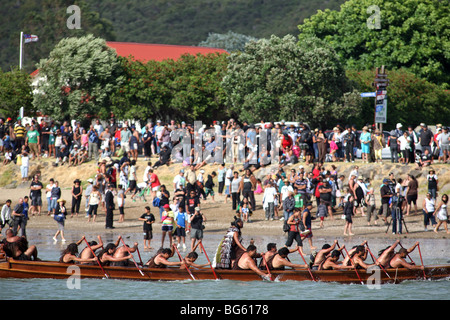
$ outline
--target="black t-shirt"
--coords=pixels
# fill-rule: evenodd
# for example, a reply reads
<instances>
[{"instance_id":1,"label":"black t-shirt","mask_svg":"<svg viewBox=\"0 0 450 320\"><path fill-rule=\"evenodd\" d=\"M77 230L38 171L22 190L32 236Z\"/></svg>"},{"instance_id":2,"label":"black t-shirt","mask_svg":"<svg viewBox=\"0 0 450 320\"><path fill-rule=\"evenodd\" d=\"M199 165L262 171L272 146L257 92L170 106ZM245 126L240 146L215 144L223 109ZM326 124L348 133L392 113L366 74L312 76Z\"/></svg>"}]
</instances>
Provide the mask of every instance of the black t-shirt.
<instances>
[{"instance_id":1,"label":"black t-shirt","mask_svg":"<svg viewBox=\"0 0 450 320\"><path fill-rule=\"evenodd\" d=\"M421 146L425 146L429 145L433 138L433 135L431 131L429 130L423 130L420 134L420 142Z\"/></svg>"},{"instance_id":2,"label":"black t-shirt","mask_svg":"<svg viewBox=\"0 0 450 320\"><path fill-rule=\"evenodd\" d=\"M437 183L436 176L434 175L429 175L427 176L428 184L428 189L437 189Z\"/></svg>"},{"instance_id":3,"label":"black t-shirt","mask_svg":"<svg viewBox=\"0 0 450 320\"><path fill-rule=\"evenodd\" d=\"M141 219L145 219L147 220L143 225L143 230L146 231L152 231L152 224L148 224L147 221L151 221L149 222L155 221L155 218L153 214L151 213L145 213L140 216Z\"/></svg>"},{"instance_id":4,"label":"black t-shirt","mask_svg":"<svg viewBox=\"0 0 450 320\"><path fill-rule=\"evenodd\" d=\"M330 202L332 197L331 194L331 192L327 192L323 193L321 191L320 195L320 199L324 201ZM318 187L319 189L319 191L324 189L328 189L331 188L331 187L328 182L324 182L324 184L323 184Z\"/></svg>"},{"instance_id":5,"label":"black t-shirt","mask_svg":"<svg viewBox=\"0 0 450 320\"><path fill-rule=\"evenodd\" d=\"M213 189L214 185L213 180L213 178L210 174L209 176L208 174L207 179L205 183L205 187L211 189Z\"/></svg>"},{"instance_id":6,"label":"black t-shirt","mask_svg":"<svg viewBox=\"0 0 450 320\"><path fill-rule=\"evenodd\" d=\"M382 197L389 194L392 194L390 189L388 185L383 185L380 190L381 199L381 203L384 204L388 204L390 200L390 197Z\"/></svg>"},{"instance_id":7,"label":"black t-shirt","mask_svg":"<svg viewBox=\"0 0 450 320\"><path fill-rule=\"evenodd\" d=\"M42 140L47 141L49 140L49 134L46 133L49 133L50 132L50 128L49 126L45 126L41 129L41 135L42 139ZM46 134L42 134L42 133L44 133Z\"/></svg>"},{"instance_id":8,"label":"black t-shirt","mask_svg":"<svg viewBox=\"0 0 450 320\"><path fill-rule=\"evenodd\" d=\"M160 206L164 206L165 204L169 204L170 192L166 190L163 192L165 193L161 193ZM164 195L167 194L167 197Z\"/></svg>"},{"instance_id":9,"label":"black t-shirt","mask_svg":"<svg viewBox=\"0 0 450 320\"><path fill-rule=\"evenodd\" d=\"M194 215L193 219L191 221L191 226L193 229L197 229L201 230L202 229L203 217L201 214L196 214L198 215Z\"/></svg>"},{"instance_id":10,"label":"black t-shirt","mask_svg":"<svg viewBox=\"0 0 450 320\"><path fill-rule=\"evenodd\" d=\"M33 180L30 187L36 186L40 186L42 188L39 190L31 190L30 193L32 197L40 197L41 195L41 191L43 187L42 183L40 181L36 182Z\"/></svg>"},{"instance_id":11,"label":"black t-shirt","mask_svg":"<svg viewBox=\"0 0 450 320\"><path fill-rule=\"evenodd\" d=\"M190 214L194 214L195 212L195 207L199 206L200 202L198 195L193 197L188 197L187 200L187 210Z\"/></svg>"}]
</instances>

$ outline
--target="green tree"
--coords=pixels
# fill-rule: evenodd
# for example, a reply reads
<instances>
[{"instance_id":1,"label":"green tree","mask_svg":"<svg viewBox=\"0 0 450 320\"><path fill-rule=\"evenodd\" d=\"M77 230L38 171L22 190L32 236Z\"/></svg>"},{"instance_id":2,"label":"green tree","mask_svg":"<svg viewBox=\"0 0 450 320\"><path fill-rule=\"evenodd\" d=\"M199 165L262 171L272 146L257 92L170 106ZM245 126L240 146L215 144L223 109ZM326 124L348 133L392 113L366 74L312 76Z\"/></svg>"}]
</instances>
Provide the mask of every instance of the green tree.
<instances>
[{"instance_id":1,"label":"green tree","mask_svg":"<svg viewBox=\"0 0 450 320\"><path fill-rule=\"evenodd\" d=\"M42 0L38 1L32 0L2 0L0 26L2 33L0 40L0 67L6 70L19 65L19 48L20 30L27 34L36 34L40 41L24 45L23 69L30 73L35 70L35 65L39 62L41 58L48 56L50 52L58 42L64 38L85 36L89 34L111 41L115 40L115 35L112 23L107 19L100 17L100 14L91 9L91 6L84 1L62 0ZM67 8L75 4L80 8L81 14L81 29L69 29L67 26L67 19L72 15L67 13Z\"/></svg>"},{"instance_id":2,"label":"green tree","mask_svg":"<svg viewBox=\"0 0 450 320\"><path fill-rule=\"evenodd\" d=\"M27 114L31 114L33 111L32 99L33 101L31 82L30 76L17 68L7 72L2 72L0 69L0 114L4 117L10 117L14 118L18 114L21 107L24 107Z\"/></svg>"},{"instance_id":3,"label":"green tree","mask_svg":"<svg viewBox=\"0 0 450 320\"><path fill-rule=\"evenodd\" d=\"M110 113L110 96L120 85L123 81L119 62L115 51L108 47L103 39L89 35L81 38L66 38L60 41L51 52L47 59L42 59L38 65L39 71L39 79L33 101L35 108L57 120L68 119L83 119L87 116L93 115L105 117Z\"/></svg>"},{"instance_id":4,"label":"green tree","mask_svg":"<svg viewBox=\"0 0 450 320\"><path fill-rule=\"evenodd\" d=\"M118 118L144 119L169 118L179 120L201 120L208 121L220 119L226 115L225 96L220 84L225 73L227 65L226 54L199 55L184 55L177 60L168 59L160 62L156 61L143 62L135 61L130 57L121 59L121 64L124 71L125 80L112 96L112 110Z\"/></svg>"},{"instance_id":5,"label":"green tree","mask_svg":"<svg viewBox=\"0 0 450 320\"><path fill-rule=\"evenodd\" d=\"M324 40L332 46L345 63L348 69L359 70L373 69L384 65L390 70L404 68L424 79L448 88L450 81L450 18L450 2L435 0L349 0L342 5L340 11L327 10L321 11L307 19L298 27L300 31L299 39L301 40L312 35Z\"/></svg>"},{"instance_id":6,"label":"green tree","mask_svg":"<svg viewBox=\"0 0 450 320\"><path fill-rule=\"evenodd\" d=\"M352 115L357 116L360 111L360 99L358 93L352 89L345 75L344 69L333 50L319 39L306 39L298 44L294 36L286 36L282 38L273 36L269 39L263 39L248 44L243 53L232 53L229 59L228 71L222 83L224 89L227 95L227 100L233 113L240 119L252 122L267 121L276 121L282 119L289 121L305 121L312 125L325 125L339 121L346 121Z\"/></svg>"},{"instance_id":7,"label":"green tree","mask_svg":"<svg viewBox=\"0 0 450 320\"><path fill-rule=\"evenodd\" d=\"M209 33L208 37L206 40L199 43L199 46L209 47L220 48L224 49L230 52L237 51L243 51L247 42L253 41L257 41L258 39L254 37L236 33L231 31L227 31L229 32L225 34L213 33Z\"/></svg>"},{"instance_id":8,"label":"green tree","mask_svg":"<svg viewBox=\"0 0 450 320\"><path fill-rule=\"evenodd\" d=\"M401 122L404 126L409 125L418 126L422 121L431 124L441 123L450 118L450 92L437 85L420 78L405 69L400 69L396 70L388 70L389 85L387 90L388 94L387 97L388 103L387 108L388 112L386 129L395 129L396 123ZM374 90L372 84L375 77L375 70L367 70L361 71L349 70L347 73L348 78L354 81L359 90L369 92ZM361 119L373 119L374 115L374 98L365 98L363 104L361 118L354 121L359 125L365 124Z\"/></svg>"}]
</instances>

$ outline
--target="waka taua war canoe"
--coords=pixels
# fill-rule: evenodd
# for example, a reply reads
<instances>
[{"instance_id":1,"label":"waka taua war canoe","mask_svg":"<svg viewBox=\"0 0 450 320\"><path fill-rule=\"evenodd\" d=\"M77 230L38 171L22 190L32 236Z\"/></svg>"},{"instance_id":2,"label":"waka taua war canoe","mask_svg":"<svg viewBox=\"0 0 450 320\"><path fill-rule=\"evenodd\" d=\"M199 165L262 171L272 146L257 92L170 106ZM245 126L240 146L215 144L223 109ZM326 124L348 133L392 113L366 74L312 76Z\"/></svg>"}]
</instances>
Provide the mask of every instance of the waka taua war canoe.
<instances>
[{"instance_id":1,"label":"waka taua war canoe","mask_svg":"<svg viewBox=\"0 0 450 320\"><path fill-rule=\"evenodd\" d=\"M90 265L68 264L50 261L20 261L8 258L0 260L0 278L40 278L65 279L75 276L82 278L103 278L146 281L160 281L193 280L185 268L148 268L144 267L139 270L134 266L130 267L106 267L101 268L97 265ZM406 280L437 279L450 278L450 265L426 265L424 270L409 270L405 268L391 269L386 269L386 272L377 268L369 271L363 270L335 270L313 271L311 273L307 270L271 270L272 280L279 281L315 281L345 283L392 283ZM230 270L216 269L214 274L210 267L200 269L191 269L192 276L197 280L213 280L217 279L244 281L261 281L262 277L250 270Z\"/></svg>"}]
</instances>

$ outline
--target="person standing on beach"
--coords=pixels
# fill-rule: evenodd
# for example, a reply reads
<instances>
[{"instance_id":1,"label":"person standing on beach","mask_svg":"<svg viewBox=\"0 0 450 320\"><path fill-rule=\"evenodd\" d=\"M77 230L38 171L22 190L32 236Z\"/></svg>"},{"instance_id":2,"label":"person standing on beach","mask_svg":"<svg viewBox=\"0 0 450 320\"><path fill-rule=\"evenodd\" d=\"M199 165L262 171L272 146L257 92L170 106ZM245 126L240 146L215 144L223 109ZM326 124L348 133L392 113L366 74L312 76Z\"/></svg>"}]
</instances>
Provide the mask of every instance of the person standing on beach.
<instances>
[{"instance_id":1,"label":"person standing on beach","mask_svg":"<svg viewBox=\"0 0 450 320\"><path fill-rule=\"evenodd\" d=\"M114 215L113 210L115 209L114 200L113 187L115 187L111 184L109 184L105 194L106 217L106 223L105 228L108 229L112 229L114 228L113 223L113 217Z\"/></svg>"},{"instance_id":2,"label":"person standing on beach","mask_svg":"<svg viewBox=\"0 0 450 320\"><path fill-rule=\"evenodd\" d=\"M35 174L31 183L30 190L32 211L32 215L36 215L34 214L40 215L41 211L42 202L41 193L41 189L43 188L43 184L39 181L39 177L36 173L36 176Z\"/></svg>"},{"instance_id":3,"label":"person standing on beach","mask_svg":"<svg viewBox=\"0 0 450 320\"><path fill-rule=\"evenodd\" d=\"M80 207L81 203L83 189L81 185L81 181L78 179L76 179L72 188L72 200L71 215L71 219L73 216L75 212L76 217L78 217Z\"/></svg>"},{"instance_id":4,"label":"person standing on beach","mask_svg":"<svg viewBox=\"0 0 450 320\"><path fill-rule=\"evenodd\" d=\"M152 228L152 224L155 222L155 218L153 214L149 211L151 210L149 206L145 206L145 213L141 215L139 219L140 221L144 221L143 227L144 243L144 249L153 249L150 245L153 238Z\"/></svg>"}]
</instances>

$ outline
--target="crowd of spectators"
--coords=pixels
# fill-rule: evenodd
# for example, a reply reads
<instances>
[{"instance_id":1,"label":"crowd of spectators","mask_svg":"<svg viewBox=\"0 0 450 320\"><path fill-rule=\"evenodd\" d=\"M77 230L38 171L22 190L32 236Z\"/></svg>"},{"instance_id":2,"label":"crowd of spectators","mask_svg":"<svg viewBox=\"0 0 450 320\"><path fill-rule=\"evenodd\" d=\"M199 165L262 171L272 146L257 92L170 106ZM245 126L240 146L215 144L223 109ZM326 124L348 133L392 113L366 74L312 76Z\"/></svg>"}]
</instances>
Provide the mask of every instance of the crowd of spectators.
<instances>
[{"instance_id":1,"label":"crowd of spectators","mask_svg":"<svg viewBox=\"0 0 450 320\"><path fill-rule=\"evenodd\" d=\"M216 121L209 125L194 126L185 122L177 123L173 120L164 124L160 119L155 123L149 122L138 129L127 121L117 121L113 117L106 123L96 119L88 126L83 127L79 121L59 123L43 118L38 122L35 118L25 125L20 117L15 120L0 118L0 153L4 155L4 164L15 161L18 155L28 154L30 159L55 158L55 165L79 165L87 161L122 156L126 153L137 162L139 154L147 161L153 154L159 157L155 167L173 162L195 163L197 169L208 163L243 163L245 169L255 170L276 160L283 166L288 163L304 162L308 164L315 162L354 162L356 156L360 156L363 162L382 162L382 149L389 148L392 162L415 163L422 166L421 156L425 162L432 163L435 157L440 162L448 163L450 150L450 136L448 128L438 124L434 133L423 122L417 132L411 125L405 131L399 122L394 131L382 132L373 126L363 126L360 131L354 126L337 124L332 130L324 130L320 128L311 129L307 124L287 125L283 121L279 123L270 122L257 124L239 123L232 119L220 123ZM261 143L262 131L267 142ZM186 132L191 134L186 140ZM279 153L274 155L276 149Z\"/></svg>"}]
</instances>

